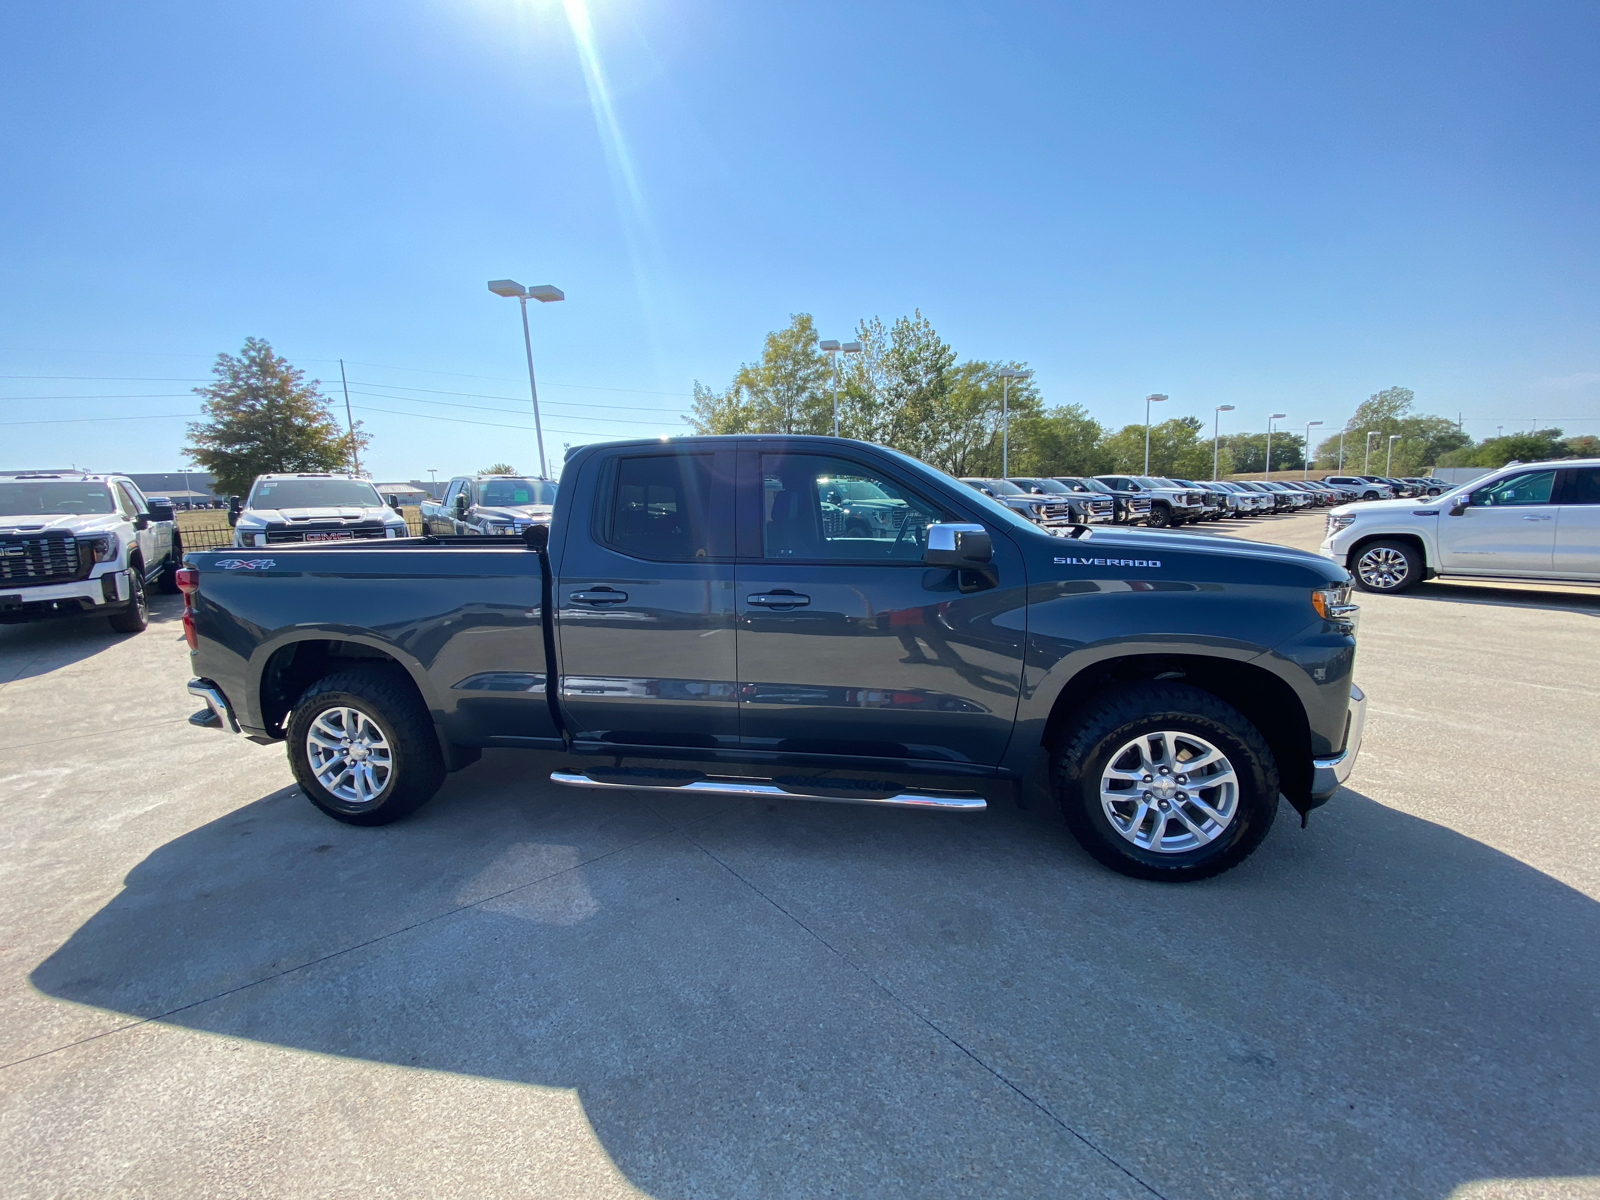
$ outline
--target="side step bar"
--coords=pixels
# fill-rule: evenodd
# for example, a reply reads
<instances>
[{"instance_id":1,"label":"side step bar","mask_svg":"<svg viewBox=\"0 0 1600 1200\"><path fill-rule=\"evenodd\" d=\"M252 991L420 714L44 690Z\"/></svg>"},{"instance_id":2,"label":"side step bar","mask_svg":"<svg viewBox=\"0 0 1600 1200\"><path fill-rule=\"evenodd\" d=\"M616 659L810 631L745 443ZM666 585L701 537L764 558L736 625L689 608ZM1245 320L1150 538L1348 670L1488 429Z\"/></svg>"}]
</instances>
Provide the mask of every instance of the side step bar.
<instances>
[{"instance_id":1,"label":"side step bar","mask_svg":"<svg viewBox=\"0 0 1600 1200\"><path fill-rule=\"evenodd\" d=\"M597 779L580 772L556 771L549 776L553 783L583 788L658 791L686 794L713 795L753 798L775 798L969 812L984 811L987 806L983 797L974 795L933 795L902 793L882 798L797 792L769 783L746 779L722 779L704 778L682 783L617 781Z\"/></svg>"}]
</instances>

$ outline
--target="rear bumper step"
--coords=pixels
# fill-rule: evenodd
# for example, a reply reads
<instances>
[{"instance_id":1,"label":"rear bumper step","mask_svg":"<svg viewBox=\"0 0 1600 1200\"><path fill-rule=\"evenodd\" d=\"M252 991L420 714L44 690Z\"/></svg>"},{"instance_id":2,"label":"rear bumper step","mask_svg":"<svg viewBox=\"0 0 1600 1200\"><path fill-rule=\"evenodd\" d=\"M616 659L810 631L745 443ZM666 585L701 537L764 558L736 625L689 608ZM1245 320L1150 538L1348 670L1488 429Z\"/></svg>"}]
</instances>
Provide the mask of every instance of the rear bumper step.
<instances>
[{"instance_id":1,"label":"rear bumper step","mask_svg":"<svg viewBox=\"0 0 1600 1200\"><path fill-rule=\"evenodd\" d=\"M906 792L884 797L813 793L796 791L766 781L732 778L701 778L679 783L664 781L651 782L648 778L616 780L597 779L586 773L555 771L550 776L552 782L567 786L614 790L641 790L754 798L774 798L968 812L983 811L987 806L983 797L972 795L932 795Z\"/></svg>"}]
</instances>

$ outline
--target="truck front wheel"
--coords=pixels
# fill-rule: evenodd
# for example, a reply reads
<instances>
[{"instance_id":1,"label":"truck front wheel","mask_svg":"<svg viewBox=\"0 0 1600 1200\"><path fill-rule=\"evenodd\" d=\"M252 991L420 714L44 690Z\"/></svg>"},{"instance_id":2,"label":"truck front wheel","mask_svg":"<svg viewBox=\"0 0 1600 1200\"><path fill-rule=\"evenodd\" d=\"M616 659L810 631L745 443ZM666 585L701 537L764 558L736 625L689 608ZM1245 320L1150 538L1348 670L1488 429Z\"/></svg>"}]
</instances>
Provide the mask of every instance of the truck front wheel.
<instances>
[{"instance_id":1,"label":"truck front wheel","mask_svg":"<svg viewBox=\"0 0 1600 1200\"><path fill-rule=\"evenodd\" d=\"M1361 548L1351 565L1355 586L1362 591L1378 593L1396 593L1404 591L1421 581L1423 574L1423 564L1414 547L1406 542L1398 540L1383 540L1369 543Z\"/></svg>"},{"instance_id":2,"label":"truck front wheel","mask_svg":"<svg viewBox=\"0 0 1600 1200\"><path fill-rule=\"evenodd\" d=\"M349 669L324 677L307 688L296 703L286 729L289 758L297 782L314 805L333 818L354 825L385 825L411 813L435 794L446 775L442 754L427 710L410 681L396 668Z\"/></svg>"},{"instance_id":3,"label":"truck front wheel","mask_svg":"<svg viewBox=\"0 0 1600 1200\"><path fill-rule=\"evenodd\" d=\"M1266 837L1276 812L1280 780L1272 751L1258 730L1235 708L1208 692L1183 684L1156 682L1125 686L1097 700L1059 740L1052 754L1051 779L1068 825L1084 849L1103 864L1131 877L1165 881L1192 881L1216 875L1242 862Z\"/></svg>"},{"instance_id":4,"label":"truck front wheel","mask_svg":"<svg viewBox=\"0 0 1600 1200\"><path fill-rule=\"evenodd\" d=\"M1170 507L1162 503L1152 504L1147 521L1148 526L1156 528L1165 528L1175 523Z\"/></svg>"}]
</instances>

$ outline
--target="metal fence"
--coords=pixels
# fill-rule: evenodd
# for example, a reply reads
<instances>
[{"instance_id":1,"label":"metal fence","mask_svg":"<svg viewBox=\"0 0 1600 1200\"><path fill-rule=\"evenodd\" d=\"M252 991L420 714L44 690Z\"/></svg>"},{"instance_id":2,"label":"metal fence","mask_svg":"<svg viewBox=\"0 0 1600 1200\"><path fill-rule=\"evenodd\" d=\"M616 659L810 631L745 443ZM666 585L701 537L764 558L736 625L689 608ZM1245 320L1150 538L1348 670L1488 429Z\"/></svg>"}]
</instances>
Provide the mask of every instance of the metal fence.
<instances>
[{"instance_id":1,"label":"metal fence","mask_svg":"<svg viewBox=\"0 0 1600 1200\"><path fill-rule=\"evenodd\" d=\"M201 514L180 514L178 523L180 536L185 550L212 550L233 548L233 529L227 523L225 515L220 512ZM419 513L415 510L404 512L410 536L419 537L423 531Z\"/></svg>"}]
</instances>

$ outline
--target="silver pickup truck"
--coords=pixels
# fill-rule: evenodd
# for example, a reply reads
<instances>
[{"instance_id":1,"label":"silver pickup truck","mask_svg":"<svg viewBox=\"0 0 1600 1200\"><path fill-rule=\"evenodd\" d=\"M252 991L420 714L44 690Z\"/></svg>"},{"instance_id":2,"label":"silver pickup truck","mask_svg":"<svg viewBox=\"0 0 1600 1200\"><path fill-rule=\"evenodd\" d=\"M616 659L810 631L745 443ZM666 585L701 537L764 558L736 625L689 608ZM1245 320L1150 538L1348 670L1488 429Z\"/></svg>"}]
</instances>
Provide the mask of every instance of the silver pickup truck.
<instances>
[{"instance_id":1,"label":"silver pickup truck","mask_svg":"<svg viewBox=\"0 0 1600 1200\"><path fill-rule=\"evenodd\" d=\"M520 476L479 474L452 478L441 502L425 501L421 507L423 534L430 536L497 535L520 536L530 525L549 524L558 488L555 481Z\"/></svg>"}]
</instances>

